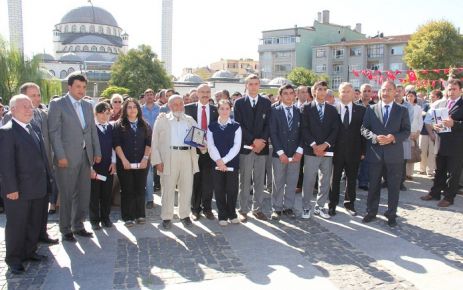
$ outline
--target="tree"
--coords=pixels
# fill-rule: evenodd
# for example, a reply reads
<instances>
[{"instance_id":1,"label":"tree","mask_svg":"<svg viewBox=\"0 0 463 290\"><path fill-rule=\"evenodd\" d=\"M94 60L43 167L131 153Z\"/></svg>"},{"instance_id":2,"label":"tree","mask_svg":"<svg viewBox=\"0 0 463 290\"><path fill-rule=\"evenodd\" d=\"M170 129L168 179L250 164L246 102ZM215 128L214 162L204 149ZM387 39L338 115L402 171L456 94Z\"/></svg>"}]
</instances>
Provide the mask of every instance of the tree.
<instances>
[{"instance_id":1,"label":"tree","mask_svg":"<svg viewBox=\"0 0 463 290\"><path fill-rule=\"evenodd\" d=\"M437 73L432 71L434 69L444 69L453 66L459 66L463 64L463 37L458 32L452 23L442 20L440 21L431 21L419 27L415 33L411 37L405 49L404 60L408 67L415 69L430 70L426 75L421 73L419 77L430 79L438 79L446 76L444 72Z\"/></svg>"},{"instance_id":2,"label":"tree","mask_svg":"<svg viewBox=\"0 0 463 290\"><path fill-rule=\"evenodd\" d=\"M112 86L108 86L101 94L101 96L105 98L110 98L112 95L117 93L118 94L122 95L127 94L129 93L129 89L125 88L126 87Z\"/></svg>"},{"instance_id":3,"label":"tree","mask_svg":"<svg viewBox=\"0 0 463 290\"><path fill-rule=\"evenodd\" d=\"M308 69L303 67L295 67L288 75L288 80L290 80L295 86L306 85L304 86L309 86L313 85L316 81L323 80L328 81L329 78L328 75L324 74L319 75Z\"/></svg>"},{"instance_id":4,"label":"tree","mask_svg":"<svg viewBox=\"0 0 463 290\"><path fill-rule=\"evenodd\" d=\"M132 49L126 54L120 55L117 61L113 64L110 82L110 85L118 86L128 88L132 97L137 97L148 88L155 90L163 88L168 88L172 86L170 79L157 56L152 50L150 46L142 45L136 49Z\"/></svg>"},{"instance_id":5,"label":"tree","mask_svg":"<svg viewBox=\"0 0 463 290\"><path fill-rule=\"evenodd\" d=\"M33 82L40 85L42 81L42 78L39 66L39 61L36 59L27 59L19 50L9 47L9 44L0 37L0 97L2 97L4 102L7 103L11 97L17 94L20 86L26 82Z\"/></svg>"}]
</instances>

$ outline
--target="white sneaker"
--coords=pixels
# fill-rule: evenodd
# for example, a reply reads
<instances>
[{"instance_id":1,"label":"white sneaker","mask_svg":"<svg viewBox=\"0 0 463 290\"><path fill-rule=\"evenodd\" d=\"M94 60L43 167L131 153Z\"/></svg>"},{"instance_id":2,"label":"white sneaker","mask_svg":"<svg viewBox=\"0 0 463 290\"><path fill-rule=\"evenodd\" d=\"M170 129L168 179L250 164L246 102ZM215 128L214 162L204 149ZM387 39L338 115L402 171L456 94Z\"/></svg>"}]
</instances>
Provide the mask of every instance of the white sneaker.
<instances>
[{"instance_id":1,"label":"white sneaker","mask_svg":"<svg viewBox=\"0 0 463 290\"><path fill-rule=\"evenodd\" d=\"M330 219L331 217L328 213L326 209L324 208L316 208L314 209L314 213L315 215L319 215L323 218L326 219Z\"/></svg>"},{"instance_id":2,"label":"white sneaker","mask_svg":"<svg viewBox=\"0 0 463 290\"><path fill-rule=\"evenodd\" d=\"M220 226L227 226L228 224L229 223L225 220L220 220L219 223Z\"/></svg>"},{"instance_id":3,"label":"white sneaker","mask_svg":"<svg viewBox=\"0 0 463 290\"><path fill-rule=\"evenodd\" d=\"M241 221L237 218L233 218L235 219L231 219L230 222L233 224L239 224L240 222Z\"/></svg>"},{"instance_id":4,"label":"white sneaker","mask_svg":"<svg viewBox=\"0 0 463 290\"><path fill-rule=\"evenodd\" d=\"M310 219L312 214L312 211L309 209L303 209L302 218L303 219Z\"/></svg>"}]
</instances>

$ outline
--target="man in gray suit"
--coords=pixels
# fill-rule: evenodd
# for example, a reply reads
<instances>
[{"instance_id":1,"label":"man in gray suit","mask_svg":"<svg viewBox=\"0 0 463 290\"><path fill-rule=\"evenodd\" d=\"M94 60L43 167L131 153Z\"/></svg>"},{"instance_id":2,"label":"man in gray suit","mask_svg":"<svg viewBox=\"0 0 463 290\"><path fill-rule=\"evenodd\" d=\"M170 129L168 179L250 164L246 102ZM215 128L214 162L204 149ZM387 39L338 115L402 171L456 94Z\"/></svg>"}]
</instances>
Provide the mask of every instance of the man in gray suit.
<instances>
[{"instance_id":1,"label":"man in gray suit","mask_svg":"<svg viewBox=\"0 0 463 290\"><path fill-rule=\"evenodd\" d=\"M411 128L407 109L393 101L397 90L393 81L387 81L382 84L380 92L381 101L371 107L367 107L364 117L362 129L362 135L370 142L366 154L366 160L369 164L369 180L370 184L368 193L367 204L367 215L362 219L365 224L372 221L376 218L379 206L381 185L381 178L383 174L387 177L388 197L388 209L384 214L388 219L388 225L392 227L396 225L396 217L403 166L404 154L403 142L409 137Z\"/></svg>"},{"instance_id":2,"label":"man in gray suit","mask_svg":"<svg viewBox=\"0 0 463 290\"><path fill-rule=\"evenodd\" d=\"M272 191L272 207L273 211L271 217L272 220L279 220L282 214L284 214L293 220L296 217L294 212L295 194L299 173L300 165L300 161L303 155L302 141L300 127L300 109L294 104L295 94L294 88L288 84L279 88L280 105L272 108L270 120L270 138L273 145L272 161L273 169L273 177L274 191Z\"/></svg>"},{"instance_id":3,"label":"man in gray suit","mask_svg":"<svg viewBox=\"0 0 463 290\"><path fill-rule=\"evenodd\" d=\"M75 75L68 78L68 94L50 102L48 118L49 134L54 154L54 160L57 167L56 176L61 197L60 201L60 230L65 241L76 242L74 234L86 237L91 237L92 233L86 231L83 224L89 207L90 189L90 166L101 161L101 153L99 141L94 119L92 105L82 99L86 91L87 79L82 75Z\"/></svg>"}]
</instances>

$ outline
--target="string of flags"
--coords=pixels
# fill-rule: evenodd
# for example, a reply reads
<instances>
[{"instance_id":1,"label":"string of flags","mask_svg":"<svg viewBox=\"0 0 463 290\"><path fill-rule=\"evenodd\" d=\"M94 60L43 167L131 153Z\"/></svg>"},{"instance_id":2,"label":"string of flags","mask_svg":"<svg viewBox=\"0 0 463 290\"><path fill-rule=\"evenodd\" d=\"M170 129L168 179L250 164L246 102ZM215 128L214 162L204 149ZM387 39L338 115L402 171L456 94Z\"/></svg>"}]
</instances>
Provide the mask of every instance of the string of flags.
<instances>
[{"instance_id":1,"label":"string of flags","mask_svg":"<svg viewBox=\"0 0 463 290\"><path fill-rule=\"evenodd\" d=\"M444 86L446 81L446 80L442 78L436 79L430 79L424 77L432 72L433 73L449 75L449 73L456 74L463 73L463 67L459 68L430 69L412 70L394 70L396 71L389 70L385 71L377 70L372 70L368 69L358 70L352 69L352 72L355 77L359 77L363 76L370 80L375 80L378 84L382 84L384 81L389 80L393 81L397 80L401 83L410 83L415 85L419 87L429 87ZM425 78L419 78L418 75L422 76Z\"/></svg>"}]
</instances>

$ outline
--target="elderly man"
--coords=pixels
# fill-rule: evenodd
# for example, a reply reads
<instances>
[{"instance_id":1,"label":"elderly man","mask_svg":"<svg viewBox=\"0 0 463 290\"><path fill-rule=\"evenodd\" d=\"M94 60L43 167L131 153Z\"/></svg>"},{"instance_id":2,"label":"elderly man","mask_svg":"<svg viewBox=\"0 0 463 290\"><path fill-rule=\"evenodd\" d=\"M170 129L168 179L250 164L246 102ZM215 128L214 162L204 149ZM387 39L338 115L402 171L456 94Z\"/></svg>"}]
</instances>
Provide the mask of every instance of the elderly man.
<instances>
[{"instance_id":1,"label":"elderly man","mask_svg":"<svg viewBox=\"0 0 463 290\"><path fill-rule=\"evenodd\" d=\"M151 163L156 166L158 173L161 177L161 202L162 206L161 211L162 227L167 230L171 228L174 210L175 189L178 187L178 201L179 211L178 215L185 227L190 227L192 223L189 217L194 174L199 171L198 164L198 157L195 148L189 146L184 143L184 138L193 126L198 127L194 119L184 113L184 107L183 98L179 95L174 95L169 98L168 103L170 112L166 114L160 114L154 126L152 137L152 144Z\"/></svg>"},{"instance_id":2,"label":"elderly man","mask_svg":"<svg viewBox=\"0 0 463 290\"><path fill-rule=\"evenodd\" d=\"M0 173L0 181L1 193L5 203L7 220L5 230L6 254L5 260L12 273L21 275L25 270L21 262L28 260L35 261L43 261L47 257L36 253L44 213L43 209L48 202L47 194L51 187L51 170L49 166L46 150L41 134L37 133L39 129L31 122L33 117L33 104L27 95L16 95L9 101L13 119L0 129Z\"/></svg>"}]
</instances>

